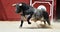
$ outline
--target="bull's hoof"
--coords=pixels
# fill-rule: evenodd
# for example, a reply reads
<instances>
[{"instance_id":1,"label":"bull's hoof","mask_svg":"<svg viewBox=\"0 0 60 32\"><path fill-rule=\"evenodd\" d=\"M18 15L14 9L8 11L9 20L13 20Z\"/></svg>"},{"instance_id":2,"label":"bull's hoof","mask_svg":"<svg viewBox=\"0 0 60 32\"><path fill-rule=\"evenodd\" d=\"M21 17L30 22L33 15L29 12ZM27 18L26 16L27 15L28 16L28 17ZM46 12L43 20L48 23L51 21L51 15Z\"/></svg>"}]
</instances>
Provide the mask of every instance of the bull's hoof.
<instances>
[{"instance_id":1,"label":"bull's hoof","mask_svg":"<svg viewBox=\"0 0 60 32\"><path fill-rule=\"evenodd\" d=\"M21 25L20 27L22 27Z\"/></svg>"},{"instance_id":2,"label":"bull's hoof","mask_svg":"<svg viewBox=\"0 0 60 32\"><path fill-rule=\"evenodd\" d=\"M31 22L28 22L28 24L31 24Z\"/></svg>"},{"instance_id":3,"label":"bull's hoof","mask_svg":"<svg viewBox=\"0 0 60 32\"><path fill-rule=\"evenodd\" d=\"M22 25L19 26L22 27Z\"/></svg>"}]
</instances>

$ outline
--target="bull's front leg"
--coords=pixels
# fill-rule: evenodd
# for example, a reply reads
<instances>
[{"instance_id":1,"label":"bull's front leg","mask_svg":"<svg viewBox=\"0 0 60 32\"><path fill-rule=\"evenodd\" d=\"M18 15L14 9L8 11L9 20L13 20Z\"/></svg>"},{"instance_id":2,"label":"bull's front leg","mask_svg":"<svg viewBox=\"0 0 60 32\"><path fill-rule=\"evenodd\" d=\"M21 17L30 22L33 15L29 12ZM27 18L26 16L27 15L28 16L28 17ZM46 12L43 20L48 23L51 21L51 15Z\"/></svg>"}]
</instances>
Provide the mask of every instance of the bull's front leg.
<instances>
[{"instance_id":1,"label":"bull's front leg","mask_svg":"<svg viewBox=\"0 0 60 32\"><path fill-rule=\"evenodd\" d=\"M20 27L24 26L23 25L24 16L21 16L21 23Z\"/></svg>"},{"instance_id":2,"label":"bull's front leg","mask_svg":"<svg viewBox=\"0 0 60 32\"><path fill-rule=\"evenodd\" d=\"M20 26L21 28L23 24L23 20L21 20L21 24Z\"/></svg>"},{"instance_id":3,"label":"bull's front leg","mask_svg":"<svg viewBox=\"0 0 60 32\"><path fill-rule=\"evenodd\" d=\"M30 20L32 16L30 16L32 15L28 16L27 20L28 24L30 24L32 23L28 20Z\"/></svg>"},{"instance_id":4,"label":"bull's front leg","mask_svg":"<svg viewBox=\"0 0 60 32\"><path fill-rule=\"evenodd\" d=\"M28 16L27 20L29 25L30 24L32 23L29 21L31 18L33 14L33 12L31 12L32 13Z\"/></svg>"}]
</instances>

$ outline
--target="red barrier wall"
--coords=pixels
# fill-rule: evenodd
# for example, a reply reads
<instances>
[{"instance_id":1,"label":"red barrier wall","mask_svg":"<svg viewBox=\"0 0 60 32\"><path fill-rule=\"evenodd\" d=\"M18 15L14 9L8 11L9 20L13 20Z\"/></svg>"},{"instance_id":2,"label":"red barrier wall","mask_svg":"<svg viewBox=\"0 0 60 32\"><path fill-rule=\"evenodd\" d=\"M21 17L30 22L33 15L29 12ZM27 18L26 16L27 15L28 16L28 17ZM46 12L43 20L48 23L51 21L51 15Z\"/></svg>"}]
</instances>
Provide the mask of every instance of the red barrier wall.
<instances>
[{"instance_id":1,"label":"red barrier wall","mask_svg":"<svg viewBox=\"0 0 60 32\"><path fill-rule=\"evenodd\" d=\"M0 0L1 4L0 5L1 10L0 8L0 20L20 20L20 15L15 13L15 7L12 7L12 4L22 2L29 4L29 0Z\"/></svg>"},{"instance_id":2,"label":"red barrier wall","mask_svg":"<svg viewBox=\"0 0 60 32\"><path fill-rule=\"evenodd\" d=\"M12 7L12 4L22 2L29 4L30 2L30 0L0 0L0 20L20 20L20 15L15 13L15 7ZM53 10L54 15L53 15L55 19L56 15L56 0L54 0L54 12ZM39 3L38 5L40 5ZM38 0L35 0L36 1ZM43 0L43 1L44 1L45 0ZM36 4L36 6L37 6L37 5ZM48 10L48 12L49 12L49 11ZM33 0L33 1L34 1L34 0Z\"/></svg>"}]
</instances>

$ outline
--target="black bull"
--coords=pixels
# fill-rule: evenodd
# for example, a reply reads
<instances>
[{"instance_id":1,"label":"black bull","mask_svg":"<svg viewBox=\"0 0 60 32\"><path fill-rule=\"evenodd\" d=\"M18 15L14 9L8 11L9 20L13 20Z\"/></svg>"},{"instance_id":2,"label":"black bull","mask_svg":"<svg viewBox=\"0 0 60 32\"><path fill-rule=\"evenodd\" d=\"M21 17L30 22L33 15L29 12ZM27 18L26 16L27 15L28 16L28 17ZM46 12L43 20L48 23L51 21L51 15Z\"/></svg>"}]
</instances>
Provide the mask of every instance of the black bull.
<instances>
[{"instance_id":1,"label":"black bull","mask_svg":"<svg viewBox=\"0 0 60 32\"><path fill-rule=\"evenodd\" d=\"M21 13L22 12L21 16L24 16L25 18L25 15L30 15L27 17L27 21L29 25L30 24L32 23L29 21L32 17L34 14L34 18L37 20L38 20L43 17L44 17L45 21L44 19L44 23L45 25L47 21L48 25L50 25L49 16L47 12L42 8L41 10L37 9L35 9L35 8L28 5L24 3L16 3L18 4L14 4L12 5L16 7L16 13ZM23 19L21 19L21 23L20 27L22 27L23 23Z\"/></svg>"}]
</instances>

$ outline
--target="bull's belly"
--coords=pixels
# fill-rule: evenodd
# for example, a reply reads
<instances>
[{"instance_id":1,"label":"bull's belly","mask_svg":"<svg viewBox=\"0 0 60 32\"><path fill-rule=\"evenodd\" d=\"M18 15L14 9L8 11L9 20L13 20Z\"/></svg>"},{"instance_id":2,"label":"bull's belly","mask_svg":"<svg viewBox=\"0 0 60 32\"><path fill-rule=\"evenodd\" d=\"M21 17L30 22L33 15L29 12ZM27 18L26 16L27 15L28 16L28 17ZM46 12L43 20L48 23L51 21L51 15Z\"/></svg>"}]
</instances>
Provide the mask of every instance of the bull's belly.
<instances>
[{"instance_id":1,"label":"bull's belly","mask_svg":"<svg viewBox=\"0 0 60 32\"><path fill-rule=\"evenodd\" d=\"M36 21L34 22L39 21L44 21L45 20L44 17L34 18L32 16L31 21Z\"/></svg>"},{"instance_id":2,"label":"bull's belly","mask_svg":"<svg viewBox=\"0 0 60 32\"><path fill-rule=\"evenodd\" d=\"M21 16L21 20L27 21L27 18L31 15L24 15L26 16Z\"/></svg>"}]
</instances>

